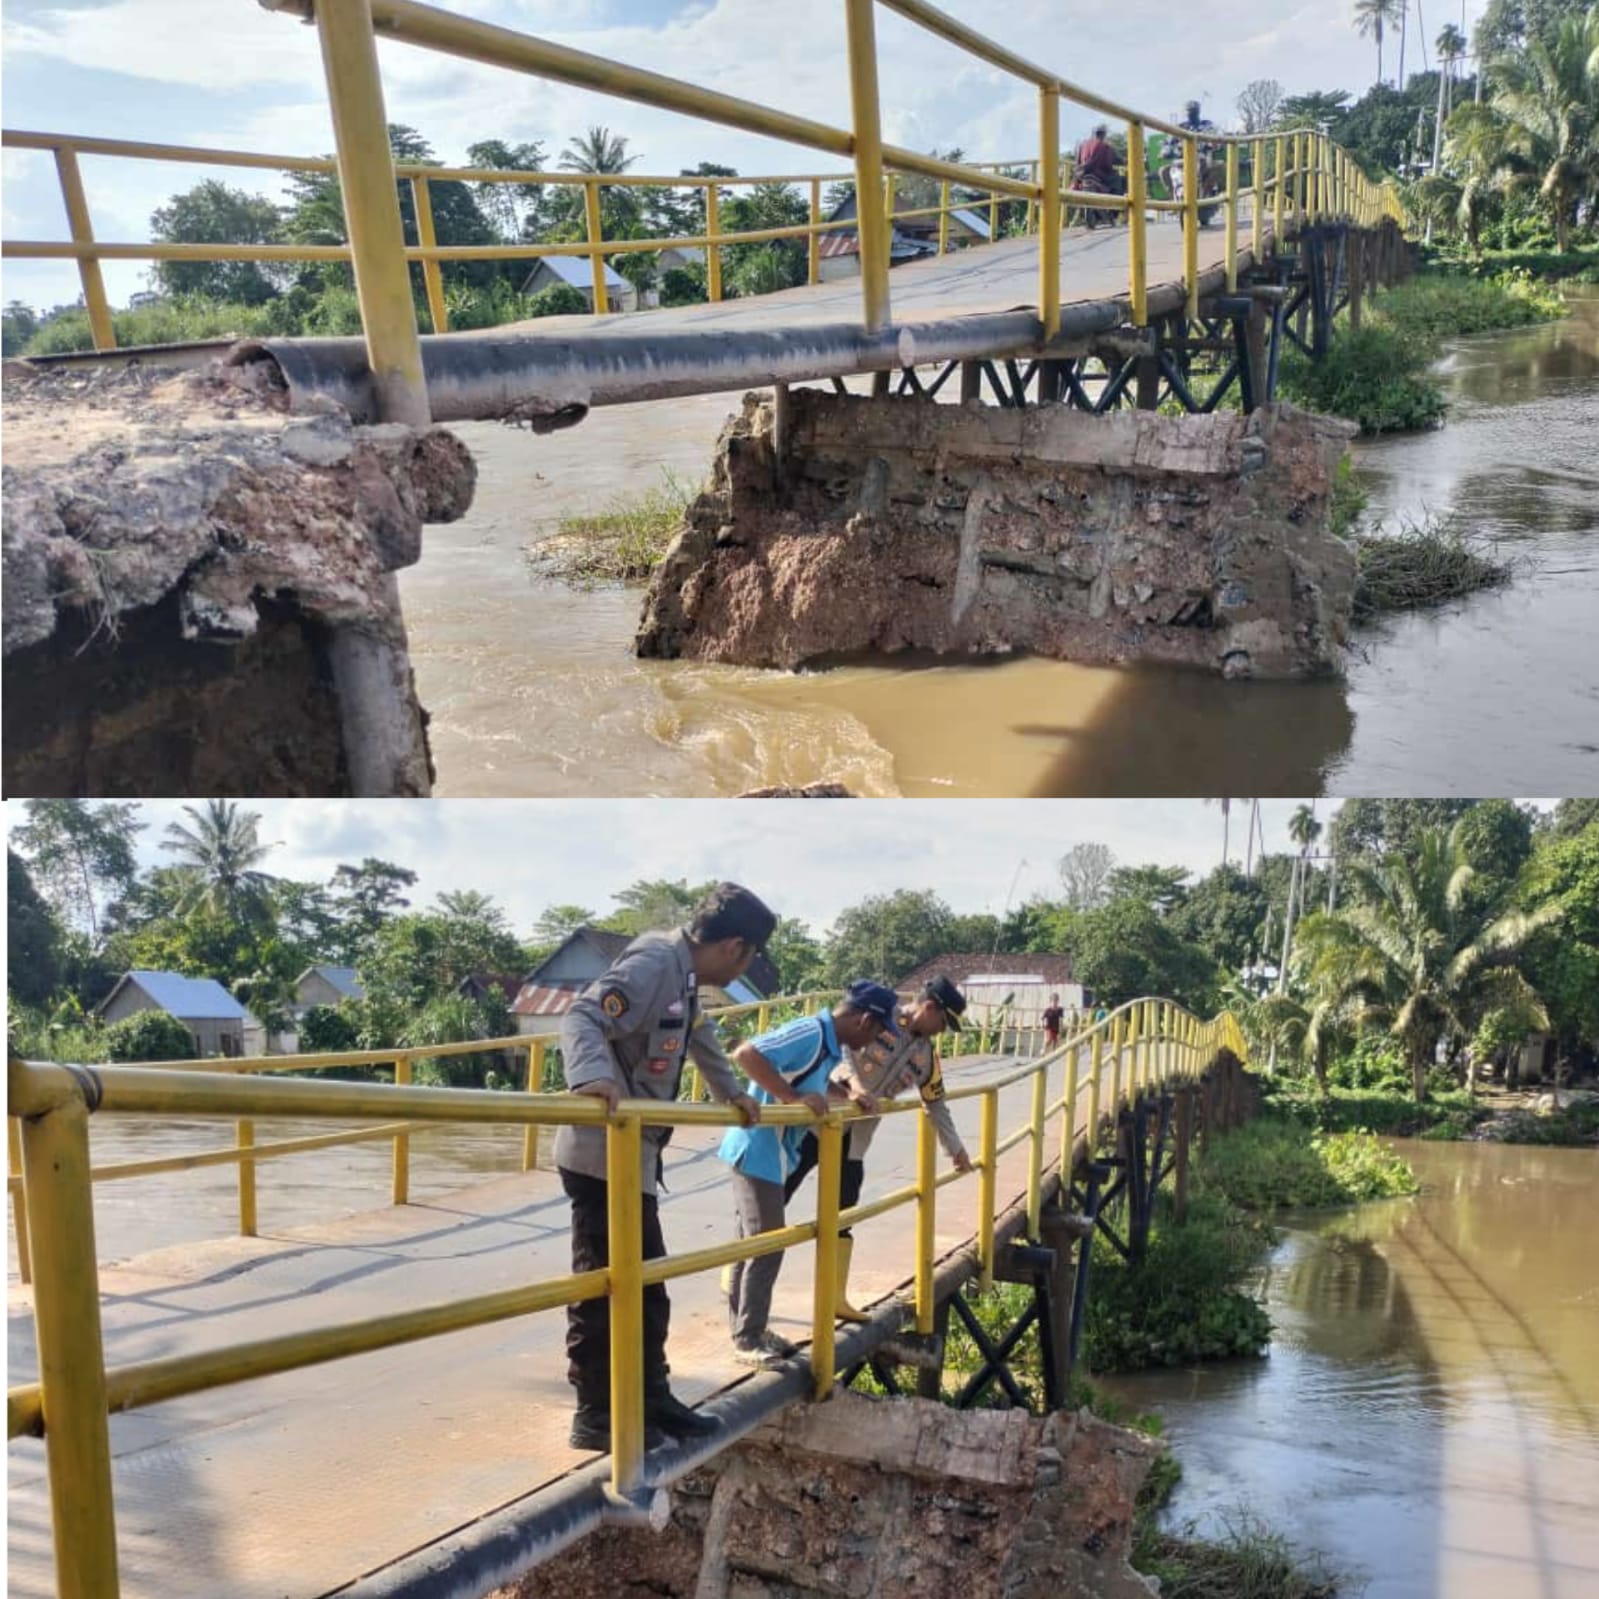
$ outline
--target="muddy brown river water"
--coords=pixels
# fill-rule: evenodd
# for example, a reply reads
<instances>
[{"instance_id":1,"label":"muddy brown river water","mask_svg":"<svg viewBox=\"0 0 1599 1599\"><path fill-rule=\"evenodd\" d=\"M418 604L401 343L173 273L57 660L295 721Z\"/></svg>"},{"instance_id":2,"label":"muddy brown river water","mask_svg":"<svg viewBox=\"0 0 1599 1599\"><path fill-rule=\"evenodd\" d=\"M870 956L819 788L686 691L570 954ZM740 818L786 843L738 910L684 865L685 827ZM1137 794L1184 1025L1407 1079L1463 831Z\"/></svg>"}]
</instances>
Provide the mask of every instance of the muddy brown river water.
<instances>
[{"instance_id":1,"label":"muddy brown river water","mask_svg":"<svg viewBox=\"0 0 1599 1599\"><path fill-rule=\"evenodd\" d=\"M838 779L864 795L961 796L1248 793L1426 794L1585 793L1599 788L1599 668L1592 640L1599 599L1599 297L1589 291L1561 324L1455 342L1441 364L1453 411L1438 432L1361 446L1358 461L1377 515L1391 521L1432 509L1497 540L1523 569L1513 587L1363 631L1345 681L1240 684L1163 670L1089 668L1032 659L957 665L899 661L796 675L633 660L629 648L640 597L628 589L573 590L530 571L522 550L562 516L659 483L663 471L697 480L736 394L597 411L575 430L542 439L481 424L462 429L482 465L477 504L463 524L429 530L422 563L400 576L420 692L429 708L441 795L717 795L766 784Z\"/></svg>"},{"instance_id":2,"label":"muddy brown river water","mask_svg":"<svg viewBox=\"0 0 1599 1599\"><path fill-rule=\"evenodd\" d=\"M1291 1220L1261 1276L1275 1330L1268 1358L1115 1380L1118 1395L1161 1414L1185 1470L1167 1519L1214 1529L1246 1508L1352 1577L1344 1592L1372 1599L1592 1599L1599 1591L1599 1258L1589 1221L1599 1200L1599 1151L1405 1141L1397 1143L1425 1185L1419 1197Z\"/></svg>"}]
</instances>

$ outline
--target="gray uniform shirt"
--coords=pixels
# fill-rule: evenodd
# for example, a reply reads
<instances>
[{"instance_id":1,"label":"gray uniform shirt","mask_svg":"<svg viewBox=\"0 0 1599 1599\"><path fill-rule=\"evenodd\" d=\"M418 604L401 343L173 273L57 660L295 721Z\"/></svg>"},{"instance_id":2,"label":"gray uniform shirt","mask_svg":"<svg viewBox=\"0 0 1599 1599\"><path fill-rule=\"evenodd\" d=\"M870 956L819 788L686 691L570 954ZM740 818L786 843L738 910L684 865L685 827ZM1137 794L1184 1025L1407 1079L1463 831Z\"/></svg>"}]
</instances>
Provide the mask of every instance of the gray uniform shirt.
<instances>
[{"instance_id":1,"label":"gray uniform shirt","mask_svg":"<svg viewBox=\"0 0 1599 1599\"><path fill-rule=\"evenodd\" d=\"M691 947L684 930L646 933L632 942L603 975L585 989L562 1020L561 1035L563 1079L570 1090L604 1078L615 1082L623 1098L676 1100L686 1054L694 1060L713 1099L725 1101L741 1091L741 1085L715 1033L714 1023L699 1014ZM603 1180L607 1177L605 1127L561 1127L556 1140L557 1166ZM663 1150L673 1129L644 1126L641 1183L646 1196L657 1191Z\"/></svg>"},{"instance_id":2,"label":"gray uniform shirt","mask_svg":"<svg viewBox=\"0 0 1599 1599\"><path fill-rule=\"evenodd\" d=\"M887 1034L866 1049L847 1051L846 1064L833 1073L833 1081L855 1086L881 1099L891 1099L913 1086L917 1089L946 1154L952 1158L965 1151L945 1094L939 1057L932 1039L914 1035L903 1027L897 1037ZM848 1156L855 1160L863 1159L880 1123L876 1118L852 1122L848 1129Z\"/></svg>"}]
</instances>

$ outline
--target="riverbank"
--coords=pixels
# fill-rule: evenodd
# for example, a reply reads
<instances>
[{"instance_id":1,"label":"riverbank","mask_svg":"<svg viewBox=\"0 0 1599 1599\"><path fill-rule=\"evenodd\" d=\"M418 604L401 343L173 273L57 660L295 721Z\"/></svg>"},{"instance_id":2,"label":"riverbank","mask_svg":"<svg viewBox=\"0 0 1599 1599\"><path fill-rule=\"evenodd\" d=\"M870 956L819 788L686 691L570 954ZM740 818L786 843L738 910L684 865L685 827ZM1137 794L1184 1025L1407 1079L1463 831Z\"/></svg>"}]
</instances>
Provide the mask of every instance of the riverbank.
<instances>
[{"instance_id":1,"label":"riverbank","mask_svg":"<svg viewBox=\"0 0 1599 1599\"><path fill-rule=\"evenodd\" d=\"M1314 410L1356 422L1367 436L1416 431L1440 424L1448 408L1444 390L1430 370L1446 339L1485 332L1511 330L1556 320L1567 313L1559 294L1525 271L1506 271L1489 278L1433 269L1371 298L1359 328L1340 318L1326 354L1316 361L1291 348L1281 364L1280 391L1284 397Z\"/></svg>"},{"instance_id":2,"label":"riverbank","mask_svg":"<svg viewBox=\"0 0 1599 1599\"><path fill-rule=\"evenodd\" d=\"M1558 1106L1549 1090L1541 1086L1520 1091L1486 1090L1475 1095L1459 1089L1436 1090L1419 1105L1408 1088L1376 1086L1358 1088L1330 1085L1324 1094L1305 1078L1279 1078L1268 1084L1269 1103L1283 1117L1319 1135L1338 1135L1361 1129L1389 1137L1418 1138L1432 1142L1479 1141L1573 1147L1599 1145L1599 1091L1562 1092Z\"/></svg>"}]
</instances>

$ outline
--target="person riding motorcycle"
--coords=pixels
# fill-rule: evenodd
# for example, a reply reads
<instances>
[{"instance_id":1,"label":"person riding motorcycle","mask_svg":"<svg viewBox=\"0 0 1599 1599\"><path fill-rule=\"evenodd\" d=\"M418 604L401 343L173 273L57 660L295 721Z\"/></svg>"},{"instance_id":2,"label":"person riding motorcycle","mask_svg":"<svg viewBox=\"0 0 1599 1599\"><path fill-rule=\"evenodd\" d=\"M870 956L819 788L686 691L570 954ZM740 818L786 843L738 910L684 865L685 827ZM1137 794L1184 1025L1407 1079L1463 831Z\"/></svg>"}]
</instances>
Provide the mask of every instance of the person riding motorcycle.
<instances>
[{"instance_id":1,"label":"person riding motorcycle","mask_svg":"<svg viewBox=\"0 0 1599 1599\"><path fill-rule=\"evenodd\" d=\"M1108 126L1102 123L1095 126L1090 137L1078 146L1072 185L1072 189L1115 196L1124 192L1117 152L1108 139ZM1091 228L1102 224L1115 225L1116 212L1093 207L1084 207L1086 225Z\"/></svg>"},{"instance_id":2,"label":"person riding motorcycle","mask_svg":"<svg viewBox=\"0 0 1599 1599\"><path fill-rule=\"evenodd\" d=\"M1197 151L1198 192L1201 199L1207 199L1220 193L1221 173L1218 145L1202 138L1196 139ZM1168 140L1168 155L1172 158L1166 170L1166 185L1173 199L1180 201L1185 198L1183 141ZM1203 117L1199 100L1190 100L1178 125L1198 135L1217 132L1214 123ZM1209 226L1219 211L1220 207L1201 205L1198 210L1198 222L1201 227Z\"/></svg>"}]
</instances>

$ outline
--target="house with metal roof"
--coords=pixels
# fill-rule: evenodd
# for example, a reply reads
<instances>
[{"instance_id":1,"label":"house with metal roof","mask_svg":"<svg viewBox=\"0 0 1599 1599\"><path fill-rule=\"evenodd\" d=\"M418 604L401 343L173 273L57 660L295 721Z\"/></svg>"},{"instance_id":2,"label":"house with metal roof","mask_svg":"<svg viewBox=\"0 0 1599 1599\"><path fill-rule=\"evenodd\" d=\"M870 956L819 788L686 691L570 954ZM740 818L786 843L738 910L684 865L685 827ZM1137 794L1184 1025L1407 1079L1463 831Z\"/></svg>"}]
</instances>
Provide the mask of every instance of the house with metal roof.
<instances>
[{"instance_id":1,"label":"house with metal roof","mask_svg":"<svg viewBox=\"0 0 1599 1599\"><path fill-rule=\"evenodd\" d=\"M894 986L901 995L914 995L927 982L938 976L947 977L961 989L968 1001L968 1015L980 1025L1003 1016L1007 1022L1024 1028L1039 1026L1042 1012L1056 996L1062 1009L1071 1014L1085 1008L1086 998L1083 986L1074 979L1073 957L1068 953L991 953L950 953L926 960L896 980Z\"/></svg>"},{"instance_id":2,"label":"house with metal roof","mask_svg":"<svg viewBox=\"0 0 1599 1599\"><path fill-rule=\"evenodd\" d=\"M546 1034L558 1031L561 1019L583 989L600 976L632 941L631 936L587 926L576 929L528 974L510 1007L519 1034ZM779 991L779 976L768 957L758 955L744 976L720 990L706 989L701 1000L706 1005L757 1003Z\"/></svg>"},{"instance_id":3,"label":"house with metal roof","mask_svg":"<svg viewBox=\"0 0 1599 1599\"><path fill-rule=\"evenodd\" d=\"M896 200L890 238L890 266L938 254L939 217L902 214L925 208L900 195ZM840 228L821 233L819 241L819 278L824 281L859 275L859 235L854 229ZM989 220L981 210L965 207L950 212L946 238L951 249L990 242ZM826 220L836 222L856 219L857 214L853 190L836 205Z\"/></svg>"},{"instance_id":4,"label":"house with metal roof","mask_svg":"<svg viewBox=\"0 0 1599 1599\"><path fill-rule=\"evenodd\" d=\"M295 999L290 1011L297 1017L313 1006L335 1006L346 1000L359 1000L366 995L355 968L325 964L309 966L295 982Z\"/></svg>"},{"instance_id":5,"label":"house with metal roof","mask_svg":"<svg viewBox=\"0 0 1599 1599\"><path fill-rule=\"evenodd\" d=\"M194 1036L199 1056L242 1056L246 1051L246 1035L264 1036L264 1030L243 1004L214 979L190 977L168 972L133 970L124 974L94 1012L109 1024L148 1010L161 1010L181 1021Z\"/></svg>"},{"instance_id":6,"label":"house with metal roof","mask_svg":"<svg viewBox=\"0 0 1599 1599\"><path fill-rule=\"evenodd\" d=\"M538 259L522 284L521 292L525 296L531 296L558 283L575 289L584 295L590 309L594 310L592 271L587 257L547 256ZM638 309L637 291L630 282L605 263L603 269L608 304L602 310L609 313L629 312Z\"/></svg>"}]
</instances>

